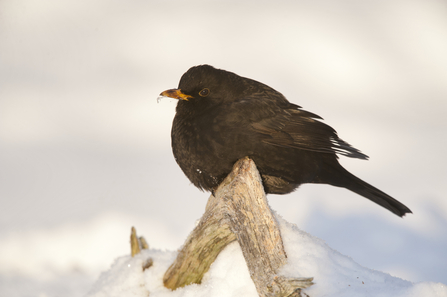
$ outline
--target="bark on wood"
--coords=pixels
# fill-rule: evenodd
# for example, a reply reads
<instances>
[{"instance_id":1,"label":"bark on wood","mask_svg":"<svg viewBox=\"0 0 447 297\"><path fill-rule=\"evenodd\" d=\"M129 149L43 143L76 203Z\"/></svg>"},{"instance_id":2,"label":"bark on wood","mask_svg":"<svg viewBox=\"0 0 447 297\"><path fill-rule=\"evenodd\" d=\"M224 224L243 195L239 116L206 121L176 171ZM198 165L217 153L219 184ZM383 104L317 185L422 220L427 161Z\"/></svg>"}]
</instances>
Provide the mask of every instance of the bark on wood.
<instances>
[{"instance_id":1,"label":"bark on wood","mask_svg":"<svg viewBox=\"0 0 447 297\"><path fill-rule=\"evenodd\" d=\"M132 227L131 230L130 242L131 244L131 256L133 257L138 254L140 253L141 249L140 250L140 245L138 239L135 227Z\"/></svg>"},{"instance_id":2,"label":"bark on wood","mask_svg":"<svg viewBox=\"0 0 447 297\"><path fill-rule=\"evenodd\" d=\"M135 227L132 227L131 230L130 242L131 246L131 256L133 257L141 252L141 250L145 249L149 249L149 246L146 241L144 237L137 237L137 233ZM149 268L153 265L153 258L149 258L143 263L142 268L143 271Z\"/></svg>"},{"instance_id":3,"label":"bark on wood","mask_svg":"<svg viewBox=\"0 0 447 297\"><path fill-rule=\"evenodd\" d=\"M203 277L220 252L230 243L235 240L239 242L253 281L260 296L300 296L300 289L312 286L312 278L288 278L277 275L280 267L286 263L287 259L278 225L268 205L260 176L253 161L247 158L240 160L234 165L233 170L209 199L205 213L197 226L189 236L174 262L164 275L164 285L168 288L173 289L194 283L200 284Z\"/></svg>"},{"instance_id":4,"label":"bark on wood","mask_svg":"<svg viewBox=\"0 0 447 297\"><path fill-rule=\"evenodd\" d=\"M131 230L130 242L131 244L131 256L133 257L137 254L139 254L142 249L149 249L149 247L144 237L137 237L137 233L135 227L132 227Z\"/></svg>"}]
</instances>

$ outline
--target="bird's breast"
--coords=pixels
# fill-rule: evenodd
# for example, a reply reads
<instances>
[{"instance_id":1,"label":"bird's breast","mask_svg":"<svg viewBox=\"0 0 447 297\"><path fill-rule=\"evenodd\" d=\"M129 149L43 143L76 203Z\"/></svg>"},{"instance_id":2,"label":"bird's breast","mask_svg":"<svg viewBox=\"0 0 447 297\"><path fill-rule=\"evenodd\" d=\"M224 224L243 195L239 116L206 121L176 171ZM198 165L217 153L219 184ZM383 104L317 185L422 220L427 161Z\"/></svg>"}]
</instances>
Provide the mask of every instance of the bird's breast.
<instances>
[{"instance_id":1,"label":"bird's breast","mask_svg":"<svg viewBox=\"0 0 447 297\"><path fill-rule=\"evenodd\" d=\"M181 169L194 185L205 190L210 190L219 184L226 176L230 172L233 165L238 159L250 154L254 150L247 147L247 144L253 144L253 141L247 141L245 128L234 121L229 120L224 117L212 114L205 116L187 117L180 115L175 115L171 133L173 154Z\"/></svg>"}]
</instances>

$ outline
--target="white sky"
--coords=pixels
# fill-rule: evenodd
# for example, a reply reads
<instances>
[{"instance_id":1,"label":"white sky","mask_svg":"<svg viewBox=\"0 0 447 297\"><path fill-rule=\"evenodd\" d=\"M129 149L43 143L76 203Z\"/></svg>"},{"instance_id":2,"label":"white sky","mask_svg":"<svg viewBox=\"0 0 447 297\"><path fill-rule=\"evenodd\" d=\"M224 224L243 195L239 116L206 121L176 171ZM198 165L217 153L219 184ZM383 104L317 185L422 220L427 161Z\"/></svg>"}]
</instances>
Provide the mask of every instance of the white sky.
<instances>
[{"instance_id":1,"label":"white sky","mask_svg":"<svg viewBox=\"0 0 447 297\"><path fill-rule=\"evenodd\" d=\"M265 83L280 91L291 101L321 116L338 131L340 137L370 156L369 162L341 158L341 162L352 172L409 206L415 214L400 219L357 195L329 186L309 185L288 196L268 196L273 209L304 230L327 241L329 245L368 267L393 273L414 281L431 280L447 283L446 236L447 219L445 138L447 133L447 7L446 1L244 1L41 1L9 0L0 3L0 240L14 246L22 234L50 234L57 239L65 226L82 226L110 214L127 218L121 222L126 226L146 218L154 225L139 227L147 232L163 228L165 238L159 234L147 239L155 247L177 249L203 211L208 194L201 193L191 185L174 162L170 146L170 129L176 102L167 100L157 103L158 93L177 86L181 75L191 66L207 63Z\"/></svg>"}]
</instances>

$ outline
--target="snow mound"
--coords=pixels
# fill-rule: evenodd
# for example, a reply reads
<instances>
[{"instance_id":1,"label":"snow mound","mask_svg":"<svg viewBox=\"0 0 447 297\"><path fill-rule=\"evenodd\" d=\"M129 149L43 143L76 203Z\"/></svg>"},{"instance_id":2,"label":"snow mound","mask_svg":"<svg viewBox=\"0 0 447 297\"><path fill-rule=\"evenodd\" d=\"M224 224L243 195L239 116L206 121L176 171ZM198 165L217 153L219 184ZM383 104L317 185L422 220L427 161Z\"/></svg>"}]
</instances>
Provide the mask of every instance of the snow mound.
<instances>
[{"instance_id":1,"label":"snow mound","mask_svg":"<svg viewBox=\"0 0 447 297\"><path fill-rule=\"evenodd\" d=\"M287 222L277 215L285 247L288 257L288 263L281 270L280 274L287 276L302 277L314 277L315 284L304 291L311 297L329 296L334 297L360 297L364 296L387 297L418 297L422 296L441 297L447 297L447 286L443 284L430 282L413 283L382 272L362 267L351 259L330 248L325 242L300 230L294 225ZM219 255L205 276L200 285L195 284L172 291L165 288L162 281L163 275L175 258L177 253L152 249L146 250L134 257L126 256L116 259L111 268L102 274L87 296L91 297L114 296L139 297L147 297L149 291L151 297L207 297L258 296L254 285L251 279L239 243L235 242L226 247ZM153 259L153 266L143 272L142 268L143 264L149 257Z\"/></svg>"}]
</instances>

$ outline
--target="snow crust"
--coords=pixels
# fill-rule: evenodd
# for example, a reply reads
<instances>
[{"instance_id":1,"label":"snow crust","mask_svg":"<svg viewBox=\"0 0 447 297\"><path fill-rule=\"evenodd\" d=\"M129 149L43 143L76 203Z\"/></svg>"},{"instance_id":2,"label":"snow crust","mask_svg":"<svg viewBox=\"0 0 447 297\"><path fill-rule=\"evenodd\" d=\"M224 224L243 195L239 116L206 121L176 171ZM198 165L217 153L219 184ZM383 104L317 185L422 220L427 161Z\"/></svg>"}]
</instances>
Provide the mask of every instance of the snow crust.
<instances>
[{"instance_id":1,"label":"snow crust","mask_svg":"<svg viewBox=\"0 0 447 297\"><path fill-rule=\"evenodd\" d=\"M296 225L289 223L277 215L285 247L288 257L288 263L281 269L280 274L287 276L302 277L314 277L315 284L304 291L310 296L353 297L371 296L388 297L415 297L426 296L443 297L447 296L447 286L441 283L427 282L413 283L382 272L363 267L347 256L343 255L331 248L323 241L299 229ZM146 297L150 291L150 297L187 297L191 296L200 297L211 296L215 297L258 296L254 285L250 277L239 243L235 242L225 248L219 255L205 276L201 285L194 284L172 291L164 287L162 282L163 274L174 260L177 252L149 249L134 257L124 256L116 259L111 268L102 274L92 288L87 297L119 296L134 297ZM149 257L153 259L153 266L143 272L142 268L143 264Z\"/></svg>"}]
</instances>

